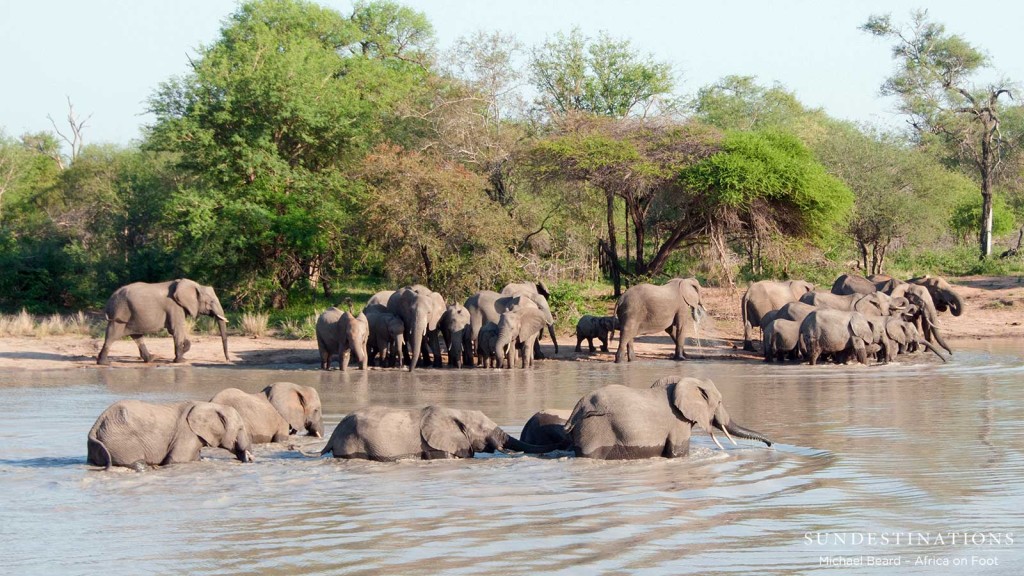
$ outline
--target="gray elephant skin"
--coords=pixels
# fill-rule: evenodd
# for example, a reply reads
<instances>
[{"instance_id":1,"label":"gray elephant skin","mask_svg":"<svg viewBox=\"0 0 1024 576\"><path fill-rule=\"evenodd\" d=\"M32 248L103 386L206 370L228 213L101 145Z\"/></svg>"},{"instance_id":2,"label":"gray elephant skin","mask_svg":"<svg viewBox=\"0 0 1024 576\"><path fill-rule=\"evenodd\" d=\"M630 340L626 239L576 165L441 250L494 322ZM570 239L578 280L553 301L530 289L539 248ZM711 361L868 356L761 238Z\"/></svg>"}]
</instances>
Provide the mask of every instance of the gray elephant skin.
<instances>
[{"instance_id":1,"label":"gray elephant skin","mask_svg":"<svg viewBox=\"0 0 1024 576\"><path fill-rule=\"evenodd\" d=\"M543 312L534 306L524 305L518 305L501 314L497 326L498 330L497 339L495 343L496 352L501 356L501 351L504 351L503 367L512 368L516 363L517 351L522 353L521 368L531 368L533 364L535 349L534 345L546 325L546 320Z\"/></svg>"},{"instance_id":2,"label":"gray elephant skin","mask_svg":"<svg viewBox=\"0 0 1024 576\"><path fill-rule=\"evenodd\" d=\"M350 354L355 356L361 369L366 370L368 365L367 344L369 333L369 326L367 317L364 312L355 317L348 311L344 311L332 306L318 317L316 325L316 336L321 363L321 370L329 370L332 356L337 355L339 359L339 368L343 371L347 370Z\"/></svg>"},{"instance_id":3,"label":"gray elephant skin","mask_svg":"<svg viewBox=\"0 0 1024 576\"><path fill-rule=\"evenodd\" d=\"M767 280L756 282L750 285L741 299L741 314L744 325L744 350L752 351L751 329L755 326L760 326L765 315L774 310L778 310L788 303L798 301L803 295L814 291L815 285L808 282L798 280L786 281L774 281Z\"/></svg>"},{"instance_id":4,"label":"gray elephant skin","mask_svg":"<svg viewBox=\"0 0 1024 576\"><path fill-rule=\"evenodd\" d=\"M242 462L252 461L250 451L251 440L240 416L234 408L207 402L183 402L171 404L156 404L133 400L121 400L108 407L98 418L89 433L87 443L87 463L109 469L114 466L122 466L142 470L148 465L166 465L198 460L202 446L219 447L230 451Z\"/></svg>"},{"instance_id":5,"label":"gray elephant skin","mask_svg":"<svg viewBox=\"0 0 1024 576\"><path fill-rule=\"evenodd\" d=\"M253 444L276 442L283 442L288 439L290 430L289 424L270 402L265 394L261 393L252 394L236 388L227 388L217 393L209 402L235 408L242 420Z\"/></svg>"},{"instance_id":6,"label":"gray elephant skin","mask_svg":"<svg viewBox=\"0 0 1024 576\"><path fill-rule=\"evenodd\" d=\"M425 459L471 458L478 452L492 453L497 450L503 451L510 450L529 453L544 453L555 449L554 447L529 445L511 437L481 412L474 410L461 410L431 405L421 409L403 409L379 406L369 406L349 414L338 424L320 455L331 455L336 458L363 459L388 462L405 459Z\"/></svg>"},{"instance_id":7,"label":"gray elephant skin","mask_svg":"<svg viewBox=\"0 0 1024 576\"><path fill-rule=\"evenodd\" d=\"M810 364L815 365L822 354L853 354L861 364L867 364L867 346L873 341L873 330L862 313L827 309L820 309L812 312L803 320L800 329L800 346L805 353Z\"/></svg>"},{"instance_id":8,"label":"gray elephant skin","mask_svg":"<svg viewBox=\"0 0 1024 576\"><path fill-rule=\"evenodd\" d=\"M470 312L462 304L454 304L447 308L440 321L440 329L443 337L448 358L448 366L457 368L473 367L473 344Z\"/></svg>"},{"instance_id":9,"label":"gray elephant skin","mask_svg":"<svg viewBox=\"0 0 1024 576\"><path fill-rule=\"evenodd\" d=\"M476 344L477 358L477 362L480 367L494 368L498 368L501 362L500 358L504 353L497 350L498 326L495 322L487 322L480 330Z\"/></svg>"},{"instance_id":10,"label":"gray elephant skin","mask_svg":"<svg viewBox=\"0 0 1024 576\"><path fill-rule=\"evenodd\" d=\"M543 282L532 282L522 281L510 283L501 290L501 296L522 296L534 303L543 313L546 325L553 344L555 354L558 354L559 348L555 331L555 324L548 300L550 292ZM535 358L544 359L544 355L540 352L539 341L539 337L535 344Z\"/></svg>"},{"instance_id":11,"label":"gray elephant skin","mask_svg":"<svg viewBox=\"0 0 1024 576\"><path fill-rule=\"evenodd\" d=\"M569 417L566 428L577 456L598 459L638 459L656 457L679 457L688 455L692 427L696 425L709 433L717 445L721 447L713 432L718 430L731 440L735 437L760 441L770 446L772 442L763 435L745 428L732 421L722 401L721 394L711 381L679 376L670 376L656 381L649 389L637 389L619 385L605 386L581 398Z\"/></svg>"},{"instance_id":12,"label":"gray elephant skin","mask_svg":"<svg viewBox=\"0 0 1024 576\"><path fill-rule=\"evenodd\" d=\"M368 361L382 367L402 366L402 351L405 345L405 327L401 319L386 310L384 306L369 306L363 311L367 318L369 333L367 344L367 353Z\"/></svg>"},{"instance_id":13,"label":"gray elephant skin","mask_svg":"<svg viewBox=\"0 0 1024 576\"><path fill-rule=\"evenodd\" d=\"M776 318L763 326L763 354L766 362L781 361L785 359L794 360L800 356L799 345L799 331L801 322L780 318Z\"/></svg>"},{"instance_id":14,"label":"gray elephant skin","mask_svg":"<svg viewBox=\"0 0 1024 576\"><path fill-rule=\"evenodd\" d=\"M588 341L589 352L592 354L596 352L593 339L597 338L601 344L600 348L602 352L609 352L608 344L610 337L618 327L618 318L614 316L605 316L601 317L589 315L583 315L578 321L576 325L576 335L577 341L575 349L577 353L581 352L581 345L584 340Z\"/></svg>"},{"instance_id":15,"label":"gray elephant skin","mask_svg":"<svg viewBox=\"0 0 1024 576\"><path fill-rule=\"evenodd\" d=\"M531 444L542 445L556 445L561 450L567 450L571 448L572 442L565 428L566 423L573 411L546 408L536 413L526 422L520 435L520 440Z\"/></svg>"},{"instance_id":16,"label":"gray elephant skin","mask_svg":"<svg viewBox=\"0 0 1024 576\"><path fill-rule=\"evenodd\" d=\"M386 309L400 318L405 326L405 340L410 354L408 358L410 371L415 369L422 354L425 364L440 368L442 364L438 334L440 320L446 309L444 298L423 285L412 285L400 289L390 296ZM422 345L427 343L426 350Z\"/></svg>"},{"instance_id":17,"label":"gray elephant skin","mask_svg":"<svg viewBox=\"0 0 1024 576\"><path fill-rule=\"evenodd\" d=\"M672 358L678 360L686 359L684 347L686 327L706 315L701 300L699 281L694 278L674 278L664 285L639 284L629 288L620 298L616 306L616 313L620 327L620 339L614 362L619 363L628 357L628 361L634 361L633 340L640 335L667 332L675 341L675 349Z\"/></svg>"},{"instance_id":18,"label":"gray elephant skin","mask_svg":"<svg viewBox=\"0 0 1024 576\"><path fill-rule=\"evenodd\" d=\"M324 429L323 425L321 401L317 389L289 382L275 382L263 389L263 393L272 405L288 424L290 433L297 433L304 430L310 435L317 437L323 437Z\"/></svg>"},{"instance_id":19,"label":"gray elephant skin","mask_svg":"<svg viewBox=\"0 0 1024 576\"><path fill-rule=\"evenodd\" d=\"M165 328L172 336L174 344L174 362L182 362L191 344L187 337L186 317L211 316L218 321L225 359L228 360L227 321L222 307L212 287L201 285L189 279L178 279L173 281L158 283L135 283L124 286L115 291L108 300L104 311L108 323L104 343L97 357L97 365L109 365L108 355L110 346L124 335L130 335L137 345L141 357L146 363L153 360L144 342L143 336Z\"/></svg>"}]
</instances>

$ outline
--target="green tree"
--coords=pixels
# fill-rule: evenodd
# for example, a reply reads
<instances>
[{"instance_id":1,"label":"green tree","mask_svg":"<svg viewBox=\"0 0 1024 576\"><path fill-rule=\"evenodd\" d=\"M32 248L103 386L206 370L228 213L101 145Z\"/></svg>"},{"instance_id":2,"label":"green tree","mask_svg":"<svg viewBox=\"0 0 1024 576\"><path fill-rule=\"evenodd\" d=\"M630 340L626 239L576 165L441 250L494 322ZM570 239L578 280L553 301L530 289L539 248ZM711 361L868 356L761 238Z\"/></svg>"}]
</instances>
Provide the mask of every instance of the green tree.
<instances>
[{"instance_id":1,"label":"green tree","mask_svg":"<svg viewBox=\"0 0 1024 576\"><path fill-rule=\"evenodd\" d=\"M809 113L793 94L777 84L769 88L758 85L755 77L734 75L725 77L713 84L699 89L689 106L695 118L703 122L723 130L733 130L778 129L790 126Z\"/></svg>"},{"instance_id":2,"label":"green tree","mask_svg":"<svg viewBox=\"0 0 1024 576\"><path fill-rule=\"evenodd\" d=\"M669 96L675 87L671 64L656 61L652 55L640 55L629 40L612 38L608 33L601 31L596 39L585 37L579 28L575 28L567 35L560 32L532 51L530 59L531 78L539 94L537 104L550 115L559 115L571 112L586 112L618 118L634 115L646 115Z\"/></svg>"},{"instance_id":3,"label":"green tree","mask_svg":"<svg viewBox=\"0 0 1024 576\"><path fill-rule=\"evenodd\" d=\"M298 282L322 283L326 292L344 264L344 258L361 250L348 231L362 199L348 172L376 142L391 139L401 142L417 136L416 119L399 111L413 107L423 95L426 71L413 56L430 31L421 16L391 3L360 3L351 19L311 3L295 0L259 0L243 4L226 22L216 43L201 48L189 74L162 84L150 102L157 121L150 131L150 148L176 153L189 178L183 181L168 207L167 223L179 232L174 240L183 271L227 287L240 303L260 304L268 294L274 307L284 307L289 289Z\"/></svg>"},{"instance_id":4,"label":"green tree","mask_svg":"<svg viewBox=\"0 0 1024 576\"><path fill-rule=\"evenodd\" d=\"M892 53L900 68L882 85L882 94L899 96L901 111L909 117L911 125L925 141L931 136L939 138L946 147L948 155L969 164L980 181L982 201L979 230L980 255L983 260L991 254L993 201L996 183L1005 159L1015 150L1016 135L1005 135L1001 129L1002 97L1011 95L1011 84L1006 78L984 86L977 86L971 79L990 64L988 57L961 37L947 32L943 25L929 21L926 10L912 13L909 29L893 23L890 15L872 15L861 28L870 34L895 41Z\"/></svg>"}]
</instances>

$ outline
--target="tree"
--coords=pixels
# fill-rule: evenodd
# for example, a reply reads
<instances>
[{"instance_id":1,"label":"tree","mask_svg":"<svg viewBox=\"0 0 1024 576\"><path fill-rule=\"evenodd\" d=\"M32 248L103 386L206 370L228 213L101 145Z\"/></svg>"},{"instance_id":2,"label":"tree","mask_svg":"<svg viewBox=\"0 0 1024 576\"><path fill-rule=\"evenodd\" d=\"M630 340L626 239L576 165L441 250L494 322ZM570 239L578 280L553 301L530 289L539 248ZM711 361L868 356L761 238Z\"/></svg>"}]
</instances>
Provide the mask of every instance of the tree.
<instances>
[{"instance_id":1,"label":"tree","mask_svg":"<svg viewBox=\"0 0 1024 576\"><path fill-rule=\"evenodd\" d=\"M189 75L163 83L149 104L157 119L149 134L149 148L176 153L188 178L181 183L167 209L167 224L177 231L174 241L183 271L228 288L238 302L258 304L269 295L275 308L286 306L289 289L300 281L328 288L348 256L358 256L349 231L362 199L349 173L376 142L390 139L400 142L415 138L424 129L414 115L401 113L420 104L426 82L419 49L430 31L421 15L388 2L359 4L352 18L307 2L292 0L258 0L243 4L226 22L216 43L201 48Z\"/></svg>"},{"instance_id":2,"label":"tree","mask_svg":"<svg viewBox=\"0 0 1024 576\"><path fill-rule=\"evenodd\" d=\"M989 58L958 35L947 33L943 25L928 21L927 10L912 13L909 30L893 23L889 15L872 15L861 28L870 34L895 41L893 56L900 68L882 85L882 94L899 96L901 111L908 116L911 126L924 140L929 136L938 137L947 147L949 155L972 166L980 181L982 202L979 242L981 259L987 258L991 254L992 232L992 200L995 185L1005 158L1013 151L1014 137L1006 137L1001 130L1002 96L1012 97L1010 81L1004 79L979 87L970 80L979 71L989 66Z\"/></svg>"},{"instance_id":3,"label":"tree","mask_svg":"<svg viewBox=\"0 0 1024 576\"><path fill-rule=\"evenodd\" d=\"M559 115L571 112L586 112L618 118L634 115L646 116L675 89L671 64L656 61L652 55L639 55L629 40L616 40L602 30L596 39L585 37L579 28L575 28L567 35L559 33L532 51L530 59L531 78L539 94L536 104L549 115Z\"/></svg>"},{"instance_id":4,"label":"tree","mask_svg":"<svg viewBox=\"0 0 1024 576\"><path fill-rule=\"evenodd\" d=\"M754 76L725 76L714 84L700 88L689 106L696 118L703 122L723 130L750 130L770 128L777 129L793 124L798 119L809 114L792 93L777 84L768 89L758 85Z\"/></svg>"},{"instance_id":5,"label":"tree","mask_svg":"<svg viewBox=\"0 0 1024 576\"><path fill-rule=\"evenodd\" d=\"M888 250L899 243L922 244L943 235L954 195L952 191L974 188L971 182L961 175L950 172L929 156L896 136L838 121L829 121L820 137L812 143L818 157L831 173L847 184L855 196L854 207L847 229L857 244L862 268L865 274L882 273Z\"/></svg>"},{"instance_id":6,"label":"tree","mask_svg":"<svg viewBox=\"0 0 1024 576\"><path fill-rule=\"evenodd\" d=\"M417 281L447 295L469 295L476 291L499 285L510 279L512 267L510 253L515 241L515 227L505 211L485 194L486 180L453 162L390 145L381 145L365 158L360 173L361 180L369 187L370 194L363 228L367 242L376 245L384 255L384 261L389 277L397 283Z\"/></svg>"}]
</instances>

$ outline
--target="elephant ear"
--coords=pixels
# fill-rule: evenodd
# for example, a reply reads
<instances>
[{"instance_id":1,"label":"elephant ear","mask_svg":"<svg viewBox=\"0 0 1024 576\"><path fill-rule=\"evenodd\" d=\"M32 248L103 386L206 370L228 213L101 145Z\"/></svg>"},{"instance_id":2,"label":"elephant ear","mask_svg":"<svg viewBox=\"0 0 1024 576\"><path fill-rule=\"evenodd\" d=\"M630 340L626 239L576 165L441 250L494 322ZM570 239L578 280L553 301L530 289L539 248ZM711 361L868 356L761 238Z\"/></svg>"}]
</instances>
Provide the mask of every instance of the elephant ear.
<instances>
[{"instance_id":1,"label":"elephant ear","mask_svg":"<svg viewBox=\"0 0 1024 576\"><path fill-rule=\"evenodd\" d=\"M543 281L538 281L536 284L536 289L538 293L546 299L550 297L550 292L549 290Z\"/></svg>"},{"instance_id":2,"label":"elephant ear","mask_svg":"<svg viewBox=\"0 0 1024 576\"><path fill-rule=\"evenodd\" d=\"M857 338L870 342L873 337L871 327L865 318L860 313L854 313L851 317L849 325L850 333Z\"/></svg>"},{"instance_id":3,"label":"elephant ear","mask_svg":"<svg viewBox=\"0 0 1024 576\"><path fill-rule=\"evenodd\" d=\"M680 295L689 307L696 309L700 307L701 300L700 293L700 284L696 279L692 278L680 280L679 287Z\"/></svg>"},{"instance_id":4,"label":"elephant ear","mask_svg":"<svg viewBox=\"0 0 1024 576\"><path fill-rule=\"evenodd\" d=\"M201 439L206 446L218 446L226 432L227 424L222 414L211 403L195 403L186 416L186 420L190 429Z\"/></svg>"},{"instance_id":5,"label":"elephant ear","mask_svg":"<svg viewBox=\"0 0 1024 576\"><path fill-rule=\"evenodd\" d=\"M701 427L705 431L711 431L711 422L715 411L721 403L721 394L710 381L686 377L678 380L669 392L673 404L686 420Z\"/></svg>"},{"instance_id":6,"label":"elephant ear","mask_svg":"<svg viewBox=\"0 0 1024 576\"><path fill-rule=\"evenodd\" d=\"M453 455L470 453L472 446L471 441L467 435L465 425L457 416L455 412L435 406L431 406L424 409L420 429L422 438L430 448Z\"/></svg>"},{"instance_id":7,"label":"elephant ear","mask_svg":"<svg viewBox=\"0 0 1024 576\"><path fill-rule=\"evenodd\" d=\"M191 280L185 279L178 279L173 286L171 295L174 301L184 309L189 316L194 317L198 316L199 306L199 285Z\"/></svg>"}]
</instances>

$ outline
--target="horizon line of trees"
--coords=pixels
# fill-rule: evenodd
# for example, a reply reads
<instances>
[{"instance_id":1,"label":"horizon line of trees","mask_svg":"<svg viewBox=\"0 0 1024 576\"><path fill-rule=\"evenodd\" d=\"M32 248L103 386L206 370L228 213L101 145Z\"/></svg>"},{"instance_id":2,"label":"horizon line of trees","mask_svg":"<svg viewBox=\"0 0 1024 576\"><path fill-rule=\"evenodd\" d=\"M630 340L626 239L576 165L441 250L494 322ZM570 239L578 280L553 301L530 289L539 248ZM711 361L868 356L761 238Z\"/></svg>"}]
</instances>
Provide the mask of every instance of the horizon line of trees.
<instances>
[{"instance_id":1,"label":"horizon line of trees","mask_svg":"<svg viewBox=\"0 0 1024 576\"><path fill-rule=\"evenodd\" d=\"M0 308L78 308L100 306L113 289L126 283L189 276L215 286L234 309L285 308L294 290L321 291L330 299L352 275L382 278L393 285L420 281L454 298L520 278L591 280L606 274L618 295L625 285L687 271L697 263L723 279L787 276L795 260L856 259L865 274L880 272L895 249L977 239L983 259L992 253L992 238L1011 233L1024 213L1024 110L1007 98L1016 88L1006 79L979 88L972 79L990 64L982 52L917 11L904 29L885 16L870 16L863 30L893 41L897 70L881 91L898 97L910 129L899 134L837 120L804 105L781 85L763 86L750 76L728 76L686 98L677 94L677 70L605 32L589 38L576 28L527 50L512 36L484 31L458 40L446 54L436 50L433 28L424 14L390 0L359 1L348 15L301 0L254 0L241 4L212 43L200 47L185 73L156 86L148 106L156 118L135 147L83 143L86 124L69 104L68 130L0 137ZM62 153L62 139L73 148L71 158Z\"/></svg>"}]
</instances>

